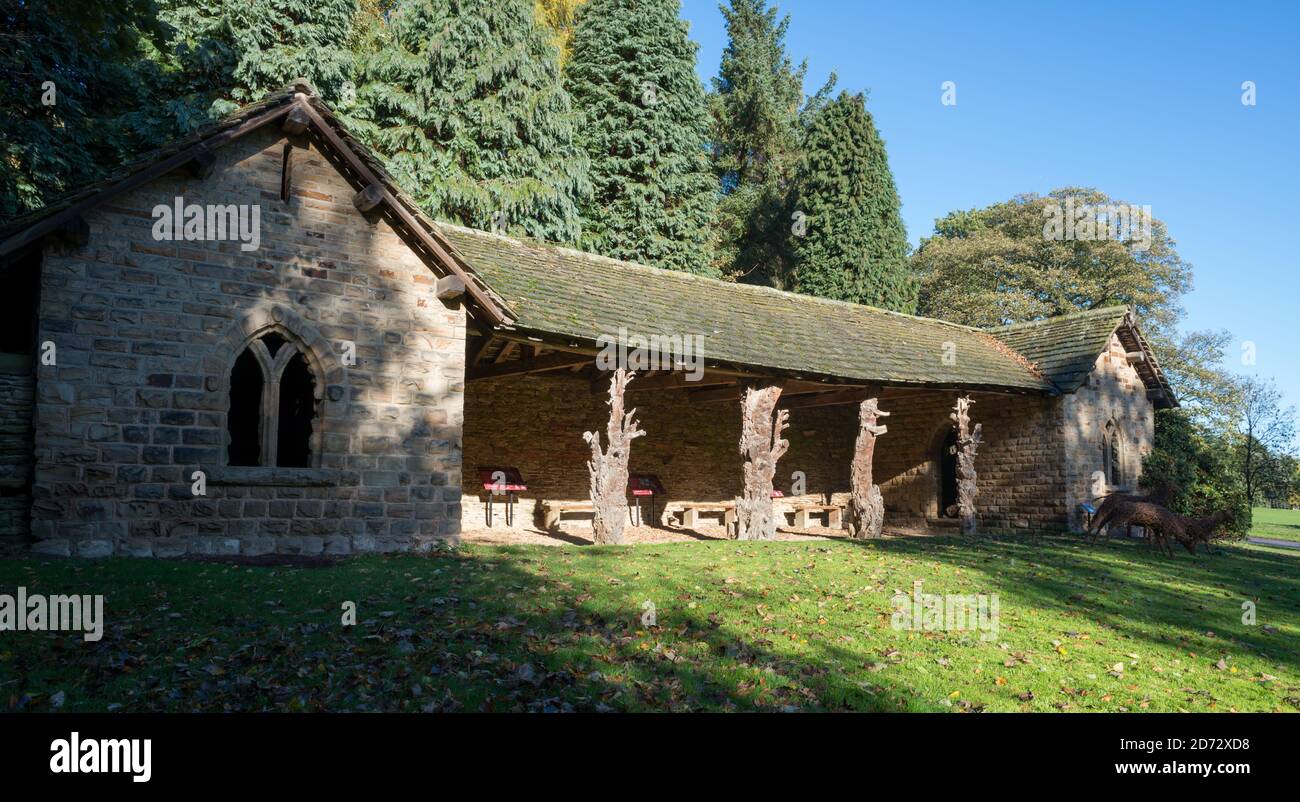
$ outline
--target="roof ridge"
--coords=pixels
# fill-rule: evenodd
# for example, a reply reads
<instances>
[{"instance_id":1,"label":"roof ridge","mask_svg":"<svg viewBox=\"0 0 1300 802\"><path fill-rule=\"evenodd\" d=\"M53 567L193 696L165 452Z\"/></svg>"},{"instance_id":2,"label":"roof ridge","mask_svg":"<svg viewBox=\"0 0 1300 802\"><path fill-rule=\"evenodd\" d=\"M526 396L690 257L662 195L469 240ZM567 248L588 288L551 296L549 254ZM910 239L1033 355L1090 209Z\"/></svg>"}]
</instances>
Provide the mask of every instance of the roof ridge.
<instances>
[{"instance_id":1,"label":"roof ridge","mask_svg":"<svg viewBox=\"0 0 1300 802\"><path fill-rule=\"evenodd\" d=\"M1108 316L1117 316L1131 313L1132 309L1127 305L1115 305L1098 307L1091 309L1083 310L1032 320L994 326L981 330L990 332L1005 331L1074 319Z\"/></svg>"},{"instance_id":2,"label":"roof ridge","mask_svg":"<svg viewBox=\"0 0 1300 802\"><path fill-rule=\"evenodd\" d=\"M903 313L864 304L803 294L761 285L748 284L681 271L670 270L603 255L561 244L529 237L522 237L500 234L437 219L436 225L471 235L513 243L523 246L539 247L569 254L594 261L607 263L637 271L653 272L656 276L668 276L681 279L722 285L754 292L770 294L803 302L813 302L841 307L856 311L862 310L956 328L974 334L982 334L985 330L941 319Z\"/></svg>"}]
</instances>

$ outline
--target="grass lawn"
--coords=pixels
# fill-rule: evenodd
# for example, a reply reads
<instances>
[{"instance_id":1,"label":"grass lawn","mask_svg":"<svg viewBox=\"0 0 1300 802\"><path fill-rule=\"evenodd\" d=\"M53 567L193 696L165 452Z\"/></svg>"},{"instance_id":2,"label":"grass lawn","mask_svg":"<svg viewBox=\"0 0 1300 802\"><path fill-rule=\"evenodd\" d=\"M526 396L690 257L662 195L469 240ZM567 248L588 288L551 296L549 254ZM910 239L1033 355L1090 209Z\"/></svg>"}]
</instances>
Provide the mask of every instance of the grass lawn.
<instances>
[{"instance_id":1,"label":"grass lawn","mask_svg":"<svg viewBox=\"0 0 1300 802\"><path fill-rule=\"evenodd\" d=\"M1300 510L1295 510L1264 508L1253 508L1250 536L1293 541L1300 541Z\"/></svg>"},{"instance_id":2,"label":"grass lawn","mask_svg":"<svg viewBox=\"0 0 1300 802\"><path fill-rule=\"evenodd\" d=\"M476 546L437 556L367 556L320 568L276 568L146 560L0 561L0 593L104 593L107 624L102 641L86 644L79 633L0 632L0 708L87 710L586 710L1289 711L1300 709L1300 556L1227 546L1216 556L1160 558L1135 541L1088 548L1076 539L965 541L953 537L892 539L865 544L835 541L748 543L726 541L620 547ZM911 593L918 578L925 593L998 594L1000 628L989 641L976 632L898 631L891 627L895 592ZM357 602L357 626L340 625L342 602ZM1257 604L1257 624L1242 624L1242 603ZM642 625L645 601L655 604L657 626Z\"/></svg>"}]
</instances>

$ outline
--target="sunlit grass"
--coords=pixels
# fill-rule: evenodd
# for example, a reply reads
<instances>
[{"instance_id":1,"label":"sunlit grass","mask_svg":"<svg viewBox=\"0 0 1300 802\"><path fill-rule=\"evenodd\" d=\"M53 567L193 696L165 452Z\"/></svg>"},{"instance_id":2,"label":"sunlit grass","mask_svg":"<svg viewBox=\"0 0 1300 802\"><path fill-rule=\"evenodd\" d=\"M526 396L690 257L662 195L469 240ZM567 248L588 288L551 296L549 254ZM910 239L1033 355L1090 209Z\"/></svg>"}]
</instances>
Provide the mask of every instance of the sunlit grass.
<instances>
[{"instance_id":1,"label":"sunlit grass","mask_svg":"<svg viewBox=\"0 0 1300 802\"><path fill-rule=\"evenodd\" d=\"M439 556L366 557L323 568L264 568L142 560L0 562L0 593L24 584L29 593L104 593L106 597L106 637L94 645L71 633L0 633L0 702L7 708L45 710L61 690L64 709L183 710L866 710L987 711L1294 710L1300 707L1300 557L1231 546L1215 557L1159 557L1137 542L1090 548L1073 539L969 541L954 537L873 542L704 542L624 547L471 547ZM896 592L911 593L916 579L927 594L997 594L1000 618L992 638L970 631L898 631L891 626ZM357 603L357 626L340 625L344 601ZM1254 604L1255 624L1242 622L1245 602Z\"/></svg>"},{"instance_id":2,"label":"sunlit grass","mask_svg":"<svg viewBox=\"0 0 1300 802\"><path fill-rule=\"evenodd\" d=\"M1254 508L1252 514L1252 527L1249 535L1256 537L1295 541L1300 541L1300 510L1295 510L1264 508Z\"/></svg>"}]
</instances>

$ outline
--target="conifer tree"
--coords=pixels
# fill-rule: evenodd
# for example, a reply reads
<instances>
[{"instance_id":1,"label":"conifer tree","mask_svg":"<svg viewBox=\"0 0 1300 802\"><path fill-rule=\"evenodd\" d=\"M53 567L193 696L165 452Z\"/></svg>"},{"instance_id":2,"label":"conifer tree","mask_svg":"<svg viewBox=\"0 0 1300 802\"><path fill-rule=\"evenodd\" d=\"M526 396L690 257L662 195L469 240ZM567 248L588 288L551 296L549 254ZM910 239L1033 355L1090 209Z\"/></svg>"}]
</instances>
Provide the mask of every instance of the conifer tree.
<instances>
[{"instance_id":1,"label":"conifer tree","mask_svg":"<svg viewBox=\"0 0 1300 802\"><path fill-rule=\"evenodd\" d=\"M0 222L22 215L69 190L91 182L139 150L138 138L130 127L116 124L116 118L149 103L147 80L153 65L147 56L166 42L166 28L158 23L150 0L120 0L112 4L97 0L49 0L43 3L6 3L0 15L4 27L0 34L0 153Z\"/></svg>"},{"instance_id":2,"label":"conifer tree","mask_svg":"<svg viewBox=\"0 0 1300 802\"><path fill-rule=\"evenodd\" d=\"M804 143L803 157L796 177L793 204L796 214L803 218L802 231L792 238L794 289L799 292L910 313L916 309L917 287L911 276L905 228L900 215L900 203L884 144L865 105L864 95L844 93L813 113Z\"/></svg>"},{"instance_id":3,"label":"conifer tree","mask_svg":"<svg viewBox=\"0 0 1300 802\"><path fill-rule=\"evenodd\" d=\"M731 0L730 7L722 6L728 38L710 100L713 121L714 165L723 193L718 212L719 263L723 271L743 281L784 286L788 276L789 188L798 159L800 111L806 65L794 66L786 52L784 43L789 17L778 19L776 8L769 8L766 0Z\"/></svg>"},{"instance_id":4,"label":"conifer tree","mask_svg":"<svg viewBox=\"0 0 1300 802\"><path fill-rule=\"evenodd\" d=\"M709 120L703 87L695 72L696 45L688 39L686 23L679 19L680 0L593 0L580 11L565 80L581 116L579 139L591 161L592 197L583 207L583 246L598 253L669 269L705 274L713 272L709 257L712 217L717 193L706 150Z\"/></svg>"},{"instance_id":5,"label":"conifer tree","mask_svg":"<svg viewBox=\"0 0 1300 802\"><path fill-rule=\"evenodd\" d=\"M551 42L558 48L561 68L566 65L571 51L571 42L576 24L577 10L586 0L535 0L534 5L535 13L539 22L549 33Z\"/></svg>"},{"instance_id":6,"label":"conifer tree","mask_svg":"<svg viewBox=\"0 0 1300 802\"><path fill-rule=\"evenodd\" d=\"M580 231L578 205L590 192L586 159L575 141L575 113L559 77L556 51L536 22L532 5L526 0L399 0L387 14L375 19L360 65L356 108L351 118L363 138L386 158L387 167L397 181L434 217L480 228L562 242L576 242Z\"/></svg>"},{"instance_id":7,"label":"conifer tree","mask_svg":"<svg viewBox=\"0 0 1300 802\"><path fill-rule=\"evenodd\" d=\"M346 108L353 94L354 60L349 44L362 0L160 0L160 18L175 30L168 51L162 56L167 63L169 84L159 87L157 93L173 101L184 100L204 113L207 119L219 117L299 78L306 78L325 100L337 108ZM377 6L378 0L364 0L368 5Z\"/></svg>"}]
</instances>

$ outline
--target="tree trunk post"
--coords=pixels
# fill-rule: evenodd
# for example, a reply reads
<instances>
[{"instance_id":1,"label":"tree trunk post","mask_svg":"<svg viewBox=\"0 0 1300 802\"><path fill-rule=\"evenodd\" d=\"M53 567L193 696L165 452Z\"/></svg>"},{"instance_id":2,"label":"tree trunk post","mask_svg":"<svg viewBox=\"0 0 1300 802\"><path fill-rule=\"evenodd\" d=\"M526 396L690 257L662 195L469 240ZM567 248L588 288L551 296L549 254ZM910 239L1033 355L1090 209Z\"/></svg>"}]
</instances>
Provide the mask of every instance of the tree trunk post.
<instances>
[{"instance_id":1,"label":"tree trunk post","mask_svg":"<svg viewBox=\"0 0 1300 802\"><path fill-rule=\"evenodd\" d=\"M851 468L851 534L856 539L880 537L883 528L884 512L883 498L879 486L873 483L873 458L876 438L887 432L887 427L878 423L879 418L889 416L890 413L879 410L877 398L863 400L859 408L859 426Z\"/></svg>"},{"instance_id":2,"label":"tree trunk post","mask_svg":"<svg viewBox=\"0 0 1300 802\"><path fill-rule=\"evenodd\" d=\"M591 448L591 458L588 462L590 478L590 494L594 509L593 528L593 541L598 544L622 544L626 516L626 498L628 479L628 467L632 440L645 434L634 417L635 411L624 413L624 392L634 375L621 368L613 372L610 383L609 396L610 415L607 427L608 448L602 452L599 432L584 432L583 437Z\"/></svg>"},{"instance_id":3,"label":"tree trunk post","mask_svg":"<svg viewBox=\"0 0 1300 802\"><path fill-rule=\"evenodd\" d=\"M782 390L778 384L758 387L747 387L742 400L742 430L739 446L741 455L746 458L743 469L744 485L743 496L736 502L737 524L737 538L744 540L769 540L775 538L776 528L772 499L773 482L778 461L788 449L790 443L780 435L788 426L788 410L775 410Z\"/></svg>"},{"instance_id":4,"label":"tree trunk post","mask_svg":"<svg viewBox=\"0 0 1300 802\"><path fill-rule=\"evenodd\" d=\"M951 448L957 459L957 499L962 534L975 535L977 531L977 522L975 501L978 494L975 460L977 450L982 441L982 424L975 424L973 431L970 427L969 406L975 402L968 397L959 397L956 401L955 410L950 416L956 430L956 444Z\"/></svg>"}]
</instances>

